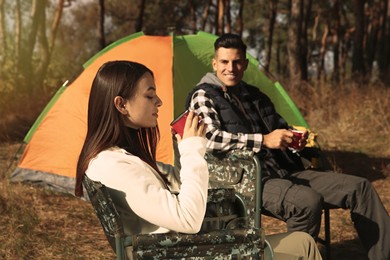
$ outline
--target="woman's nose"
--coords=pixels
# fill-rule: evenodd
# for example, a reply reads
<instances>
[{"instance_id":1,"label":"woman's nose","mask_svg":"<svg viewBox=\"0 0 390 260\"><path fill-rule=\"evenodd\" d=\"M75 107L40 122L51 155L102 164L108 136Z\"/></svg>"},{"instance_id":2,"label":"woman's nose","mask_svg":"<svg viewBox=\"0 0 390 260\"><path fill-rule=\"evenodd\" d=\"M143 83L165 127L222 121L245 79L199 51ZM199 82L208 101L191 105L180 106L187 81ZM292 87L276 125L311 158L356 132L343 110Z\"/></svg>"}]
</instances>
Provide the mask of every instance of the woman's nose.
<instances>
[{"instance_id":1,"label":"woman's nose","mask_svg":"<svg viewBox=\"0 0 390 260\"><path fill-rule=\"evenodd\" d=\"M157 97L157 101L156 105L159 107L160 106L162 106L163 102L162 101L159 97L158 95Z\"/></svg>"}]
</instances>

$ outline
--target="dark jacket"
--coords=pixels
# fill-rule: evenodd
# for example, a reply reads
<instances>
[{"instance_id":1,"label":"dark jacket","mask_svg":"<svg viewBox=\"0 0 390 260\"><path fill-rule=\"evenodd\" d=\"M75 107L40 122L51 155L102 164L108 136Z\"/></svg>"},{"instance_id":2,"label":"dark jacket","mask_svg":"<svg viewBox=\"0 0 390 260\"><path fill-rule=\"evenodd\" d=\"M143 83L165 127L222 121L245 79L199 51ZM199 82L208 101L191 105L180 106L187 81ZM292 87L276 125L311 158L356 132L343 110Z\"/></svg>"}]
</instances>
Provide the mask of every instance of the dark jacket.
<instances>
[{"instance_id":1,"label":"dark jacket","mask_svg":"<svg viewBox=\"0 0 390 260\"><path fill-rule=\"evenodd\" d=\"M216 111L218 112L221 123L221 130L233 133L256 133L267 134L276 129L288 129L288 123L277 113L273 104L269 98L257 88L242 82L239 86L229 87L225 93L220 86L206 83L201 84L195 87L189 94L186 101L186 107L188 109L193 93L199 89L203 89L208 97L214 101ZM287 176L292 172L303 170L302 160L297 155L288 150L284 151L277 149L270 149L262 147L258 155L262 161L263 173L264 178L283 178Z\"/></svg>"}]
</instances>

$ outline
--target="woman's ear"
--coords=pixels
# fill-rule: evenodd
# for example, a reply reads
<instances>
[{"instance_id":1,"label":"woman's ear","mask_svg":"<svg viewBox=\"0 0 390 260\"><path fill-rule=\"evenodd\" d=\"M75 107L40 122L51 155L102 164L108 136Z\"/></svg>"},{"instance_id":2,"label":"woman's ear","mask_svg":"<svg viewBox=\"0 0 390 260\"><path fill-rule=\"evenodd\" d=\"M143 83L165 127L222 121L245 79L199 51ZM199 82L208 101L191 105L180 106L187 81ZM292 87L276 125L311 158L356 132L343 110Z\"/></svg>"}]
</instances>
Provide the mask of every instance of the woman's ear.
<instances>
[{"instance_id":1,"label":"woman's ear","mask_svg":"<svg viewBox=\"0 0 390 260\"><path fill-rule=\"evenodd\" d=\"M128 114L128 110L127 112L125 104L126 103L125 99L119 96L116 96L114 99L114 104L116 108L121 114L126 115Z\"/></svg>"}]
</instances>

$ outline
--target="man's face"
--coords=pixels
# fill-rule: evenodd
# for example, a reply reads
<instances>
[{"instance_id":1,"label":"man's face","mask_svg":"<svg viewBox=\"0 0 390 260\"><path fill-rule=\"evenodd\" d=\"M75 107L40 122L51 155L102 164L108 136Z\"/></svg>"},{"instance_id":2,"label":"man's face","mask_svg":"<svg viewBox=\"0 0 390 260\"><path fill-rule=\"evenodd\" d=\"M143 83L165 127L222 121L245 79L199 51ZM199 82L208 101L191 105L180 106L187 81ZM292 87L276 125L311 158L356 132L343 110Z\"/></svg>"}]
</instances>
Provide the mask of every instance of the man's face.
<instances>
[{"instance_id":1,"label":"man's face","mask_svg":"<svg viewBox=\"0 0 390 260\"><path fill-rule=\"evenodd\" d=\"M244 71L247 69L248 61L245 55L241 50L232 48L219 48L216 53L214 59L213 57L212 64L213 68L216 73L217 77L228 87L237 85L242 79L244 75Z\"/></svg>"}]
</instances>

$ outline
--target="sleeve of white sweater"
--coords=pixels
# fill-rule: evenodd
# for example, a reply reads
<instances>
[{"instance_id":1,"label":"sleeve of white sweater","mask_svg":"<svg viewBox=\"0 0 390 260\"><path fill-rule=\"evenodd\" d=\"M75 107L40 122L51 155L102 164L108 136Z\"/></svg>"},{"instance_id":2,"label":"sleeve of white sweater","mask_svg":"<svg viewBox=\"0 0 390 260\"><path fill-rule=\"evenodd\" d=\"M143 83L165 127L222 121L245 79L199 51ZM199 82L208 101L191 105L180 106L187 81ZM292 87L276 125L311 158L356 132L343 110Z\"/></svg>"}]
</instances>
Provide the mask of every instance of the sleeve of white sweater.
<instances>
[{"instance_id":1,"label":"sleeve of white sweater","mask_svg":"<svg viewBox=\"0 0 390 260\"><path fill-rule=\"evenodd\" d=\"M180 193L176 195L167 190L158 177L156 172L152 168L137 157L127 153L120 149L103 151L96 158L92 160L86 173L91 179L100 181L108 187L124 192L126 195L126 200L131 209L141 218L155 225L174 231L186 233L197 233L200 229L204 217L207 200L208 176L207 162L205 161L204 156L206 149L206 139L199 137L193 137L182 140L179 144L179 149L181 156L181 166L180 175L181 183Z\"/></svg>"}]
</instances>

